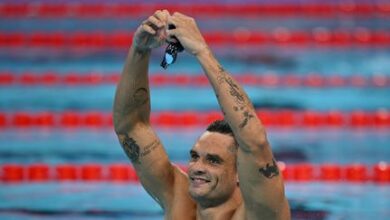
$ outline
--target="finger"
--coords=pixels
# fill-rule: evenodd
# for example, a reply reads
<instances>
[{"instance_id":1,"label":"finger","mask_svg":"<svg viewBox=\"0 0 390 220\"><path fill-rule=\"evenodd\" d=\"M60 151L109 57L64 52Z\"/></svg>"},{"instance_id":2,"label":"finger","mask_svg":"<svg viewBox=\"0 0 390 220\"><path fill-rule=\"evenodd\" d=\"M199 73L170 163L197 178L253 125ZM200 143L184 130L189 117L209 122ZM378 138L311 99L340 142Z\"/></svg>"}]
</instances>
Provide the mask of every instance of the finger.
<instances>
[{"instance_id":1,"label":"finger","mask_svg":"<svg viewBox=\"0 0 390 220\"><path fill-rule=\"evenodd\" d=\"M168 19L167 23L169 24L167 25L173 25L177 28L179 23L179 19L178 18L173 16L169 16Z\"/></svg>"},{"instance_id":2,"label":"finger","mask_svg":"<svg viewBox=\"0 0 390 220\"><path fill-rule=\"evenodd\" d=\"M187 17L185 15L179 12L174 12L173 15L175 17Z\"/></svg>"},{"instance_id":3,"label":"finger","mask_svg":"<svg viewBox=\"0 0 390 220\"><path fill-rule=\"evenodd\" d=\"M167 40L170 42L177 42L180 36L181 36L180 34L180 30L176 29L170 29L172 30L167 30Z\"/></svg>"},{"instance_id":4,"label":"finger","mask_svg":"<svg viewBox=\"0 0 390 220\"><path fill-rule=\"evenodd\" d=\"M166 17L167 19L170 15L170 14L168 10L165 9L162 11Z\"/></svg>"},{"instance_id":5,"label":"finger","mask_svg":"<svg viewBox=\"0 0 390 220\"><path fill-rule=\"evenodd\" d=\"M146 24L142 24L141 26L142 30L152 35L155 35L156 33L156 31L150 26Z\"/></svg>"},{"instance_id":6,"label":"finger","mask_svg":"<svg viewBox=\"0 0 390 220\"><path fill-rule=\"evenodd\" d=\"M154 16L151 16L147 19L148 20L146 21L150 23L152 27L161 28L164 26L163 22L161 22L158 18Z\"/></svg>"},{"instance_id":7,"label":"finger","mask_svg":"<svg viewBox=\"0 0 390 220\"><path fill-rule=\"evenodd\" d=\"M175 26L179 25L180 26L182 24L189 22L193 23L195 21L194 18L188 16L180 13L179 12L175 12L171 17L170 15L171 21L175 23Z\"/></svg>"},{"instance_id":8,"label":"finger","mask_svg":"<svg viewBox=\"0 0 390 220\"><path fill-rule=\"evenodd\" d=\"M161 10L163 11L158 10L154 15L157 19L161 21L165 26L165 22L166 23L169 16L169 12L166 10Z\"/></svg>"},{"instance_id":9,"label":"finger","mask_svg":"<svg viewBox=\"0 0 390 220\"><path fill-rule=\"evenodd\" d=\"M167 30L167 35L171 37L176 36L180 33L179 32L178 29L169 29L171 30Z\"/></svg>"}]
</instances>

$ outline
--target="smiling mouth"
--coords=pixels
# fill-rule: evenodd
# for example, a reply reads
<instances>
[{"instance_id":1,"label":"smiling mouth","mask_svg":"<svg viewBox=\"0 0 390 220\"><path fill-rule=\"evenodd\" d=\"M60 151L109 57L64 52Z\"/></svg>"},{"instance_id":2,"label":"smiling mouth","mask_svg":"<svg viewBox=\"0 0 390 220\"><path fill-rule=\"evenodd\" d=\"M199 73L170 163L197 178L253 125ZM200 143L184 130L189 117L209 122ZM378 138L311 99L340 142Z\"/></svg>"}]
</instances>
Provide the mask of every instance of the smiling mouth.
<instances>
[{"instance_id":1,"label":"smiling mouth","mask_svg":"<svg viewBox=\"0 0 390 220\"><path fill-rule=\"evenodd\" d=\"M190 177L191 182L197 185L208 183L211 181L204 178L196 177Z\"/></svg>"}]
</instances>

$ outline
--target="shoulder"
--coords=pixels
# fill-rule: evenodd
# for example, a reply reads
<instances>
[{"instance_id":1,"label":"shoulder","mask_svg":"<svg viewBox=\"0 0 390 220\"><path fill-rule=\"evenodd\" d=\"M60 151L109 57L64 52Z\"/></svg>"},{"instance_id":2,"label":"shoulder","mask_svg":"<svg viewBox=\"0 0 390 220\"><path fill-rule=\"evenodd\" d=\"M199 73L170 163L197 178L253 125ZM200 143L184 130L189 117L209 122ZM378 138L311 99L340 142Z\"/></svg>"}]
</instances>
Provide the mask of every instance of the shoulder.
<instances>
[{"instance_id":1,"label":"shoulder","mask_svg":"<svg viewBox=\"0 0 390 220\"><path fill-rule=\"evenodd\" d=\"M288 203L286 199L284 202L280 204L280 208L277 212L271 213L267 211L263 211L259 206L259 208L256 212L252 212L250 211L245 207L245 203L242 203L236 210L231 220L257 220L262 219L269 220L273 219L278 220L289 220L291 219L290 212L290 208Z\"/></svg>"},{"instance_id":2,"label":"shoulder","mask_svg":"<svg viewBox=\"0 0 390 220\"><path fill-rule=\"evenodd\" d=\"M232 220L241 220L246 219L246 215L245 206L243 202L236 210L231 219Z\"/></svg>"},{"instance_id":3,"label":"shoulder","mask_svg":"<svg viewBox=\"0 0 390 220\"><path fill-rule=\"evenodd\" d=\"M196 203L193 201L188 192L188 178L186 173L180 169L177 165L173 165L175 179L174 181L172 197L166 206L164 210L165 214L165 219L195 219L196 215Z\"/></svg>"}]
</instances>

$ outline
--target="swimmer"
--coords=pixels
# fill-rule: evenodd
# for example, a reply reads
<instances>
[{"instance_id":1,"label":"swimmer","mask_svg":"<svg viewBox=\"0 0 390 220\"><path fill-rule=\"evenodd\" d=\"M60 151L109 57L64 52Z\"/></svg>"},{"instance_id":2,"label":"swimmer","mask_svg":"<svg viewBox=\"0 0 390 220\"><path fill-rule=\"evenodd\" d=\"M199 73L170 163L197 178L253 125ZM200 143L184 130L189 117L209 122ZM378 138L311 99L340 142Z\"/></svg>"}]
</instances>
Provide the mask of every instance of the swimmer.
<instances>
[{"instance_id":1,"label":"swimmer","mask_svg":"<svg viewBox=\"0 0 390 220\"><path fill-rule=\"evenodd\" d=\"M265 129L245 91L221 65L216 59L201 34L194 19L177 12L171 14L165 10L158 10L141 24L136 30L116 92L113 113L115 130L120 143L133 165L144 188L163 209L165 219L182 220L196 219L203 220L271 220L275 219L282 220L290 219L290 211L288 202L285 195L283 180L267 138ZM171 163L159 138L152 128L150 122L150 114L151 108L148 75L148 68L151 50L173 40L177 39L181 44L186 52L190 54L199 62L213 89L225 119L213 122L199 138L189 152L189 158L188 174L184 173L176 166ZM176 29L168 29L168 25L174 25Z\"/></svg>"}]
</instances>

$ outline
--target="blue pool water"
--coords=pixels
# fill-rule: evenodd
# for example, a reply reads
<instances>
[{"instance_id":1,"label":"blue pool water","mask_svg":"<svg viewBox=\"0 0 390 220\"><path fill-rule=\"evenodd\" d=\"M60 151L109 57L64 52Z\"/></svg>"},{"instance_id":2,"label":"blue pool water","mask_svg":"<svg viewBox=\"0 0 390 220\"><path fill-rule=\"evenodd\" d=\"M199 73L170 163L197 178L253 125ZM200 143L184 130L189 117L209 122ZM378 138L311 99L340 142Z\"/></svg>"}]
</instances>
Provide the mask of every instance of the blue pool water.
<instances>
[{"instance_id":1,"label":"blue pool water","mask_svg":"<svg viewBox=\"0 0 390 220\"><path fill-rule=\"evenodd\" d=\"M97 161L105 163L129 162L119 145L113 130L109 129L78 129L74 130L56 129L49 130L45 129L9 129L2 132L0 138L0 162L5 163L15 162L27 164L41 162L46 162L50 164L67 163L83 163ZM369 164L373 164L380 161L387 161L390 156L390 150L387 146L390 141L389 129L349 129L301 128L297 129L289 128L269 128L268 135L277 159L287 162L305 162L320 163L331 162L340 164L358 162ZM189 150L203 131L202 127L183 129L172 128L166 129L156 129L169 154L173 161L186 164L189 154Z\"/></svg>"},{"instance_id":2,"label":"blue pool water","mask_svg":"<svg viewBox=\"0 0 390 220\"><path fill-rule=\"evenodd\" d=\"M0 192L7 201L0 203L0 210L7 210L1 212L2 219L134 219L147 220L162 219L162 211L158 206L146 193L140 185L128 184L124 185L120 184L68 183L50 183L46 184L3 185ZM372 219L388 219L390 213L388 209L390 193L387 186L370 185L332 184L311 183L303 184L288 183L286 189L295 219Z\"/></svg>"},{"instance_id":3,"label":"blue pool water","mask_svg":"<svg viewBox=\"0 0 390 220\"><path fill-rule=\"evenodd\" d=\"M0 219L130 219L151 220L162 219L162 210L137 183L87 182L57 182L29 183L25 182L16 184L0 183ZM322 75L356 76L390 75L390 47L359 47L353 45L327 48L314 45L305 47L268 45L248 47L231 45L211 46L225 68L234 75L246 73L262 74L271 72L281 76L288 74L306 75L313 72ZM108 164L115 163L129 163L118 142L112 128L78 128L71 130L58 127L52 128L8 128L0 128L0 165L11 163L23 164L42 163L53 165L65 163L79 164L90 163ZM268 133L276 158L287 163L309 162L314 164L331 163L345 164L360 163L371 165L381 161L390 162L390 128L357 128L347 127L335 128L269 127ZM374 219L381 220L390 219L390 184L361 183L286 182L286 193L292 209L293 219L315 220ZM256 107L285 108L327 111L336 109L341 111L390 109L390 91L388 87L341 87L333 88L244 86ZM77 51L66 48L25 48L13 49L0 47L0 72L9 71L16 75L28 72L39 75L51 70L61 75L73 72L80 74L95 72L103 74L120 73L125 60L126 50L115 49L93 50L84 49ZM115 87L111 84L82 86L58 85L53 86L35 85L1 85L0 90L0 112L26 111L31 112L47 111L58 112L69 110L111 112ZM271 31L281 26L294 30L312 31L318 28L351 30L360 27L372 30L390 29L389 17L306 18L298 15L294 18L274 17L243 19L232 17L209 20L200 17L198 24L203 31L219 30L233 31L239 27L258 30ZM142 18L130 19L64 19L52 20L37 18L17 18L13 19L0 19L0 32L7 32L62 31L60 32L134 30ZM152 111L174 110L179 111L190 110L203 111L218 110L216 99L209 87L194 87L177 86L173 87L152 87ZM203 127L177 128L155 127L172 161L183 164L187 162L189 149L203 131ZM196 61L188 55L180 54L177 63L164 72L159 65L164 50L160 49L153 52L150 69L151 75L159 73L196 75L203 73ZM294 3L305 1L279 1Z\"/></svg>"}]
</instances>

